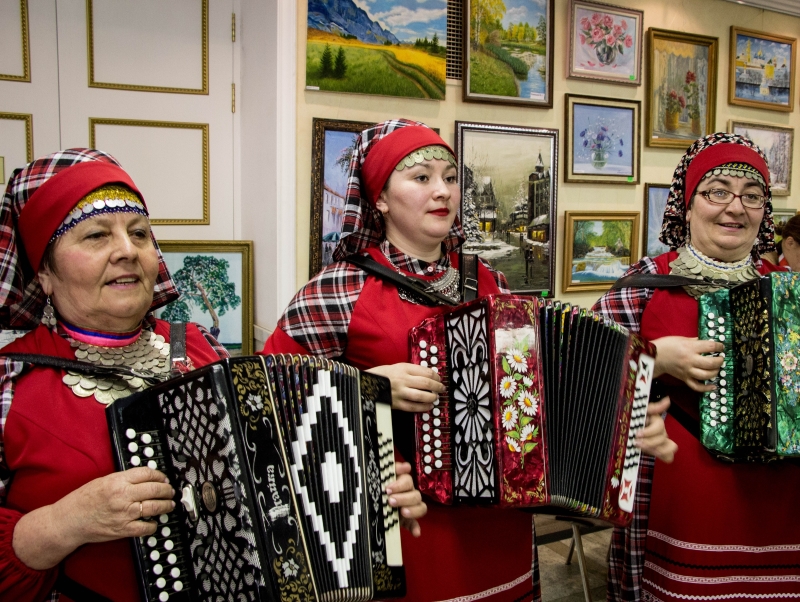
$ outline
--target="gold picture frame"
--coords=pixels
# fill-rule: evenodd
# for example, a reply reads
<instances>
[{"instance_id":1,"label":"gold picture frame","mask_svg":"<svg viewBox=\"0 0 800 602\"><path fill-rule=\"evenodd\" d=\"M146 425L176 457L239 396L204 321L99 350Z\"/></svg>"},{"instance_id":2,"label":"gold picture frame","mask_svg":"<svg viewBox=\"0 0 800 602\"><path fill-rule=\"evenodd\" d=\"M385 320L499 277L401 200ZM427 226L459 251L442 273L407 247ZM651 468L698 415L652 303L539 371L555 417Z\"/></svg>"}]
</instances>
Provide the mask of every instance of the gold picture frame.
<instances>
[{"instance_id":1,"label":"gold picture frame","mask_svg":"<svg viewBox=\"0 0 800 602\"><path fill-rule=\"evenodd\" d=\"M608 290L627 268L639 258L638 238L640 214L636 212L569 212L565 213L565 237L562 292L603 291Z\"/></svg>"},{"instance_id":2,"label":"gold picture frame","mask_svg":"<svg viewBox=\"0 0 800 602\"><path fill-rule=\"evenodd\" d=\"M728 100L729 104L777 111L790 112L794 110L794 97L796 75L797 39L748 29L730 26L730 42ZM767 58L764 53L765 49L773 54Z\"/></svg>"},{"instance_id":3,"label":"gold picture frame","mask_svg":"<svg viewBox=\"0 0 800 602\"><path fill-rule=\"evenodd\" d=\"M728 125L728 132L745 136L757 145L767 156L769 160L770 182L772 197L791 196L791 185L793 154L794 129L768 124L730 119Z\"/></svg>"},{"instance_id":4,"label":"gold picture frame","mask_svg":"<svg viewBox=\"0 0 800 602\"><path fill-rule=\"evenodd\" d=\"M33 123L32 125L33 118L32 114L0 112L0 119L13 120L20 120L25 122L26 140L26 156L28 164L34 160L33 148Z\"/></svg>"},{"instance_id":5,"label":"gold picture frame","mask_svg":"<svg viewBox=\"0 0 800 602\"><path fill-rule=\"evenodd\" d=\"M648 32L648 61L646 93L646 140L648 146L685 149L696 139L716 131L716 111L718 52L719 38L670 30L650 28Z\"/></svg>"},{"instance_id":6,"label":"gold picture frame","mask_svg":"<svg viewBox=\"0 0 800 602\"><path fill-rule=\"evenodd\" d=\"M206 326L218 340L234 355L251 355L253 351L254 330L253 309L253 241L225 241L163 240L158 243L174 281L182 294L181 298L156 311L156 315L170 321L194 321ZM241 270L237 270L230 263L241 263ZM229 310L232 314L226 321L221 320ZM202 291L198 290L198 286L206 285ZM195 272L202 274L197 278Z\"/></svg>"},{"instance_id":7,"label":"gold picture frame","mask_svg":"<svg viewBox=\"0 0 800 602\"><path fill-rule=\"evenodd\" d=\"M209 95L209 5L208 0L202 0L201 32L202 40L202 88L187 88L141 85L135 84L126 84L96 81L94 71L94 39L93 16L93 0L86 0L87 51L88 61L88 86L92 88L100 88L161 93L171 93L205 95Z\"/></svg>"},{"instance_id":8,"label":"gold picture frame","mask_svg":"<svg viewBox=\"0 0 800 602\"><path fill-rule=\"evenodd\" d=\"M119 119L89 118L90 134L90 147L96 148L96 125L111 125L141 127L152 127L186 129L197 129L202 131L203 181L203 217L199 219L151 219L151 223L155 225L210 225L210 219L209 148L209 124L199 123Z\"/></svg>"},{"instance_id":9,"label":"gold picture frame","mask_svg":"<svg viewBox=\"0 0 800 602\"><path fill-rule=\"evenodd\" d=\"M29 30L28 7L28 0L20 0L20 6L22 49L23 71L23 75L0 74L0 80L24 82L31 82L30 55Z\"/></svg>"}]
</instances>

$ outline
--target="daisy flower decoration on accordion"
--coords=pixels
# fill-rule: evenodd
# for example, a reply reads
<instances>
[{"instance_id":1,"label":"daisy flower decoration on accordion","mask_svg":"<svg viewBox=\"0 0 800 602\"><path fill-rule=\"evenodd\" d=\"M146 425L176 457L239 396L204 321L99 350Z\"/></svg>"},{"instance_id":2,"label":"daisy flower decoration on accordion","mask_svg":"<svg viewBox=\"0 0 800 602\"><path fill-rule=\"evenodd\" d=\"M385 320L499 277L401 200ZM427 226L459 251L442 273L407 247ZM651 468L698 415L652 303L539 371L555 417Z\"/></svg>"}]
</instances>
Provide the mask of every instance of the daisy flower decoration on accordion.
<instances>
[{"instance_id":1,"label":"daisy flower decoration on accordion","mask_svg":"<svg viewBox=\"0 0 800 602\"><path fill-rule=\"evenodd\" d=\"M524 456L538 446L539 430L537 416L539 408L539 387L534 373L529 365L530 355L528 338L524 337L514 341L512 345L499 355L500 370L503 375L500 382L500 394L503 399L502 420L506 445L512 454L520 454L520 462L524 465Z\"/></svg>"}]
</instances>

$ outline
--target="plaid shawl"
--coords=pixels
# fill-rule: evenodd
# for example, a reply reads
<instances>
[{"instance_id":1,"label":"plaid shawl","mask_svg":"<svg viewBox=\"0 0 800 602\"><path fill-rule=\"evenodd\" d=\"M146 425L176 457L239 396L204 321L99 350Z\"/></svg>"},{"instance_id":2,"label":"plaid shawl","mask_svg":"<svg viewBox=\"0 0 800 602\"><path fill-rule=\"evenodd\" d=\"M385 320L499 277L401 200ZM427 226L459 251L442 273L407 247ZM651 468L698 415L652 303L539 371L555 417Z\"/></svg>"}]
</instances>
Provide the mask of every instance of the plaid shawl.
<instances>
[{"instance_id":1,"label":"plaid shawl","mask_svg":"<svg viewBox=\"0 0 800 602\"><path fill-rule=\"evenodd\" d=\"M686 243L688 235L688 229L686 219L685 183L688 167L695 158L706 149L717 144L739 144L756 151L768 165L768 159L761 149L747 138L734 134L720 132L703 137L694 142L687 150L675 170L663 219L659 240L672 249L677 249ZM774 224L772 214L772 197L769 182L766 182L767 186L765 192L767 199L764 213L757 237L757 245L753 248L760 255L775 250L774 233Z\"/></svg>"},{"instance_id":2,"label":"plaid shawl","mask_svg":"<svg viewBox=\"0 0 800 602\"><path fill-rule=\"evenodd\" d=\"M46 298L25 254L17 229L18 218L23 208L35 191L46 181L58 173L76 164L86 161L103 161L119 166L118 162L110 155L96 150L76 148L57 152L37 160L22 168L14 170L11 175L0 208L0 328L31 329L38 325ZM153 237L159 259L159 273L156 281L151 311L158 308L177 298L179 294L170 276L158 245ZM81 199L75 199L76 205Z\"/></svg>"},{"instance_id":3,"label":"plaid shawl","mask_svg":"<svg viewBox=\"0 0 800 602\"><path fill-rule=\"evenodd\" d=\"M361 170L368 153L377 142L399 128L410 126L427 126L423 123L401 119L379 123L364 130L356 139L348 174L348 188L345 201L345 212L341 237L333 255L334 261L339 261L351 254L359 252L367 248L377 246L385 239L385 223L382 215L369 201L363 187ZM465 238L458 216L457 216L449 233L443 242L447 252L455 250L464 242Z\"/></svg>"}]
</instances>

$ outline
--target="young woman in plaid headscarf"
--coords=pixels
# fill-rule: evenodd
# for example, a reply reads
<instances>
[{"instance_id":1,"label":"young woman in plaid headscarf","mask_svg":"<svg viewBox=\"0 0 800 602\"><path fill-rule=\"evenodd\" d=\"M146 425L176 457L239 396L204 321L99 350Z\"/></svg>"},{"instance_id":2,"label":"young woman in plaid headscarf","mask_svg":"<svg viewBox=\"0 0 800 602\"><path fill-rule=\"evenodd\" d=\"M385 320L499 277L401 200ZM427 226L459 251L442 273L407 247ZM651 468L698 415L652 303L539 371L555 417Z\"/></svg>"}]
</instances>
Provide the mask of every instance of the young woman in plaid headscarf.
<instances>
[{"instance_id":1,"label":"young woman in plaid headscarf","mask_svg":"<svg viewBox=\"0 0 800 602\"><path fill-rule=\"evenodd\" d=\"M140 361L141 370L165 378L169 375L169 324L154 318L151 311L179 297L150 230L144 199L126 172L108 154L88 149L71 149L46 156L12 173L0 209L0 328L34 329L4 349L3 353L29 353L113 365ZM128 537L148 536L156 531L156 517L174 509L173 491L164 474L145 464L119 473L115 471L105 413L106 403L147 386L138 380L84 378L63 371L0 358L0 600L87 599L80 586L110 600L134 602L140 599ZM180 367L186 371L228 355L201 326L186 326L187 361Z\"/></svg>"},{"instance_id":2,"label":"young woman in plaid headscarf","mask_svg":"<svg viewBox=\"0 0 800 602\"><path fill-rule=\"evenodd\" d=\"M671 464L642 459L634 522L628 529L615 529L610 557L608 599L658 601L772 599L796 599L800 586L800 525L794 503L800 488L800 466L786 462L770 464L726 464L712 457L682 424L669 415L665 425L678 450ZM778 269L759 256L774 249L772 210L767 161L762 151L748 139L733 134L717 133L695 141L689 148L674 173L660 239L673 250L654 258L644 257L625 274L676 274L688 277L746 281ZM663 384L673 405L697 420L699 395L716 387L705 382L717 376L724 358L707 355L722 350L722 343L698 339L698 296L716 288L698 279L698 285L679 288L625 288L611 291L602 297L594 309L653 341L658 349L655 375Z\"/></svg>"},{"instance_id":3,"label":"young woman in plaid headscarf","mask_svg":"<svg viewBox=\"0 0 800 602\"><path fill-rule=\"evenodd\" d=\"M350 166L344 225L341 239L334 253L334 261L306 284L290 304L264 348L264 353L304 353L330 358L343 358L358 367L389 377L392 382L395 440L399 453L408 460L414 455L413 412L429 411L438 394L445 389L433 370L408 363L408 330L447 308L425 306L390 282L371 275L343 259L352 253L366 253L380 264L400 273L425 280L440 292L458 301L458 248L465 239L456 214L460 201L455 158L449 146L432 130L420 123L401 120L385 122L364 130L358 138ZM539 597L531 514L482 508L431 506L419 538L403 532L403 555L408 587L407 601L422 602L434 600L531 600ZM508 292L504 277L481 262L478 268L478 294ZM416 521L406 521L414 536L420 535ZM406 518L415 518L416 508L407 508Z\"/></svg>"}]
</instances>

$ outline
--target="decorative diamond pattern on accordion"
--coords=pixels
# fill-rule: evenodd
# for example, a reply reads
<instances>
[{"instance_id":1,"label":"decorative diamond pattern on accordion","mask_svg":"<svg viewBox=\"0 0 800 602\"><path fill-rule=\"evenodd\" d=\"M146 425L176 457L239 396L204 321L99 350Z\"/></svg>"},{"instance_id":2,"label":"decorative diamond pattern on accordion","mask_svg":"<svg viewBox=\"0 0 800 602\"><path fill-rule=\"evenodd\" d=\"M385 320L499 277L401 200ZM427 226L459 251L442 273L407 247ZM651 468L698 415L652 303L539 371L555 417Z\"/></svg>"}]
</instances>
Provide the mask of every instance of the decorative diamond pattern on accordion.
<instances>
[{"instance_id":1,"label":"decorative diamond pattern on accordion","mask_svg":"<svg viewBox=\"0 0 800 602\"><path fill-rule=\"evenodd\" d=\"M381 377L363 374L344 364L300 356L269 356L225 360L114 403L107 411L120 469L132 463L124 458L124 434L134 422L147 421L168 450L163 468L187 501L170 514L182 541L172 545L179 554L174 563L188 568L177 587L170 582L157 586L146 540L135 544L144 600L203 600L358 601L404 595L405 587L397 512L383 507L382 489L394 478L390 383Z\"/></svg>"},{"instance_id":2,"label":"decorative diamond pattern on accordion","mask_svg":"<svg viewBox=\"0 0 800 602\"><path fill-rule=\"evenodd\" d=\"M654 348L634 334L588 311L560 303L506 295L489 296L424 321L410 333L411 362L432 366L433 346L440 376L448 386L448 394L440 396L437 416L422 414L416 416L418 485L422 492L442 503L497 503L505 507L560 506L588 516L598 516L621 525L630 522L640 456L635 444L635 431L644 423L653 367Z\"/></svg>"},{"instance_id":3,"label":"decorative diamond pattern on accordion","mask_svg":"<svg viewBox=\"0 0 800 602\"><path fill-rule=\"evenodd\" d=\"M732 289L704 295L700 299L699 333L701 338L723 341L725 348L725 361L718 377L712 381L718 387L717 391L703 395L700 406L701 441L714 455L731 461L770 461L779 456L800 456L800 412L797 408L800 397L800 371L798 367L798 344L800 340L800 274L785 272L774 272L766 276L740 285Z\"/></svg>"}]
</instances>

